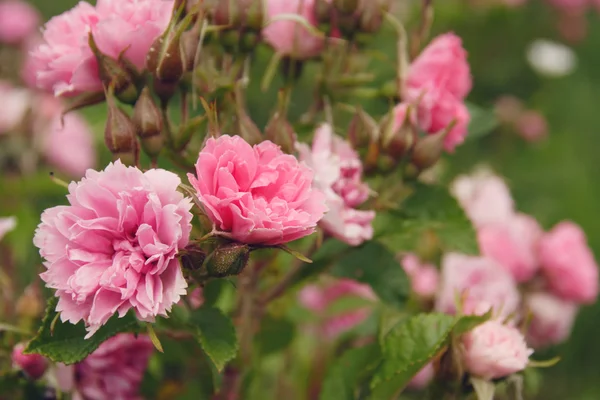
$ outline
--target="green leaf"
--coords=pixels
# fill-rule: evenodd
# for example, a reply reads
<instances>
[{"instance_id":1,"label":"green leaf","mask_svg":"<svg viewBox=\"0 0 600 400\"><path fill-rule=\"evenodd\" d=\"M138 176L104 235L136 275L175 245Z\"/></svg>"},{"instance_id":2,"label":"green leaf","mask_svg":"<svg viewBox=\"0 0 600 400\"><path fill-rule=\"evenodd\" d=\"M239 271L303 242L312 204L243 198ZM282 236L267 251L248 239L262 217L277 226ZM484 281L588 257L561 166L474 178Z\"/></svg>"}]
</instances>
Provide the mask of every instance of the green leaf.
<instances>
[{"instance_id":1,"label":"green leaf","mask_svg":"<svg viewBox=\"0 0 600 400\"><path fill-rule=\"evenodd\" d=\"M499 123L495 115L493 110L483 108L472 103L466 103L471 119L468 129L468 133L467 140L472 140L481 138L489 134L497 127Z\"/></svg>"},{"instance_id":2,"label":"green leaf","mask_svg":"<svg viewBox=\"0 0 600 400\"><path fill-rule=\"evenodd\" d=\"M434 313L430 314L420 314L400 323L384 336L381 344L383 360L377 369L371 382L372 399L382 400L394 398L423 367L443 350L456 323L456 317L445 314Z\"/></svg>"},{"instance_id":3,"label":"green leaf","mask_svg":"<svg viewBox=\"0 0 600 400\"><path fill-rule=\"evenodd\" d=\"M453 330L453 335L457 337L471 330L477 326L487 321L491 318L492 314L492 308L486 314L480 315L466 315L461 317L457 321L455 326Z\"/></svg>"},{"instance_id":4,"label":"green leaf","mask_svg":"<svg viewBox=\"0 0 600 400\"><path fill-rule=\"evenodd\" d=\"M400 307L404 305L410 293L410 283L403 269L396 259L394 254L383 245L374 241L370 241L359 247L353 248L347 251L332 268L332 274L339 277L350 278L370 285L382 301Z\"/></svg>"},{"instance_id":5,"label":"green leaf","mask_svg":"<svg viewBox=\"0 0 600 400\"><path fill-rule=\"evenodd\" d=\"M475 232L470 222L457 202L444 187L421 184L417 184L413 192L402 205L400 210L393 210L386 213L379 213L376 222L376 237L389 248L396 252L412 252L418 249L425 235L433 235L439 242L444 251L456 251L469 254L478 254L478 247Z\"/></svg>"},{"instance_id":6,"label":"green leaf","mask_svg":"<svg viewBox=\"0 0 600 400\"><path fill-rule=\"evenodd\" d=\"M238 349L238 344L236 332L233 324L230 318L224 315L219 309L210 307L203 306L192 313L191 319L192 323L197 329L197 339L201 345L204 351L209 357L220 372L224 368L225 364L236 356Z\"/></svg>"},{"instance_id":7,"label":"green leaf","mask_svg":"<svg viewBox=\"0 0 600 400\"><path fill-rule=\"evenodd\" d=\"M304 265L297 275L294 280L294 284L297 284L321 273L328 267L330 266L351 248L350 246L336 239L328 239L323 244L314 254L312 258L313 263Z\"/></svg>"},{"instance_id":8,"label":"green leaf","mask_svg":"<svg viewBox=\"0 0 600 400\"><path fill-rule=\"evenodd\" d=\"M286 319L280 318L276 318L271 316L267 316L262 320L260 329L255 338L255 343L260 352L264 355L278 352L288 347L294 338L295 334L295 327L294 323Z\"/></svg>"},{"instance_id":9,"label":"green leaf","mask_svg":"<svg viewBox=\"0 0 600 400\"><path fill-rule=\"evenodd\" d=\"M58 298L52 297L48 302L47 309L40 328L37 334L28 344L25 353L38 353L56 362L61 362L65 364L72 364L82 360L95 350L104 341L120 332L133 331L139 326L134 316L129 314L120 319L115 315L92 336L88 339L84 338L87 333L83 322L76 325L60 321L58 314L55 310Z\"/></svg>"},{"instance_id":10,"label":"green leaf","mask_svg":"<svg viewBox=\"0 0 600 400\"><path fill-rule=\"evenodd\" d=\"M359 348L355 348L347 351L330 366L324 380L322 390L320 396L320 400L353 400L357 397L356 392L360 384L380 361L381 353L378 345L375 343Z\"/></svg>"}]
</instances>

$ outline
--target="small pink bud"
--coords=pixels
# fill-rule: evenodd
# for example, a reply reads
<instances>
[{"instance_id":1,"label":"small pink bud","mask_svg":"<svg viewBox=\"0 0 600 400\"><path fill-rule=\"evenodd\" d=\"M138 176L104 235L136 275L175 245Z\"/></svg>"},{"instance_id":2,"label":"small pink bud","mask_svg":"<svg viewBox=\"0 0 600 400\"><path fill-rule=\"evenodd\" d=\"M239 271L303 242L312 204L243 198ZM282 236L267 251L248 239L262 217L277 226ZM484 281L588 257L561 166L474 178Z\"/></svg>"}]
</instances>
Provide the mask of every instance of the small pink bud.
<instances>
[{"instance_id":1,"label":"small pink bud","mask_svg":"<svg viewBox=\"0 0 600 400\"><path fill-rule=\"evenodd\" d=\"M440 159L444 149L444 140L448 131L447 131L421 137L417 142L414 147L411 162L420 171L424 170L434 165Z\"/></svg>"},{"instance_id":2,"label":"small pink bud","mask_svg":"<svg viewBox=\"0 0 600 400\"><path fill-rule=\"evenodd\" d=\"M348 138L350 142L355 149L365 146L376 137L377 137L379 128L376 121L368 114L363 109L359 108L350 123L348 130Z\"/></svg>"},{"instance_id":3,"label":"small pink bud","mask_svg":"<svg viewBox=\"0 0 600 400\"><path fill-rule=\"evenodd\" d=\"M38 354L24 354L23 351L25 347L24 344L20 343L13 348L12 355L12 361L14 365L22 370L30 379L36 380L42 377L47 369L48 363L44 357Z\"/></svg>"},{"instance_id":4,"label":"small pink bud","mask_svg":"<svg viewBox=\"0 0 600 400\"><path fill-rule=\"evenodd\" d=\"M115 158L121 158L125 163L125 159L129 162L133 161L132 157L136 150L136 142L135 138L136 132L136 128L128 115L121 108L117 106L113 97L110 94L107 98L108 110L107 121L104 134L105 143Z\"/></svg>"}]
</instances>

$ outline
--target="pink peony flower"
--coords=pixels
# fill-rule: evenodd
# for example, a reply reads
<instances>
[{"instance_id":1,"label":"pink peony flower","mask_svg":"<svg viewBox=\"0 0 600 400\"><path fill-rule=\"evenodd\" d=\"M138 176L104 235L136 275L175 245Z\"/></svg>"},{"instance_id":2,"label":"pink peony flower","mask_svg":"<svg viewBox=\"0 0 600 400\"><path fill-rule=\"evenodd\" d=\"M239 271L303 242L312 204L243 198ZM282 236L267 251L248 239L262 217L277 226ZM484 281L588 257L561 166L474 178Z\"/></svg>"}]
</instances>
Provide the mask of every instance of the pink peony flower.
<instances>
[{"instance_id":1,"label":"pink peony flower","mask_svg":"<svg viewBox=\"0 0 600 400\"><path fill-rule=\"evenodd\" d=\"M531 344L534 348L540 348L554 344L558 344L566 340L570 334L574 323L578 308L576 304L566 301L547 293L541 292L528 295L525 302L527 309L531 312L532 317L527 334L527 342Z\"/></svg>"},{"instance_id":2,"label":"pink peony flower","mask_svg":"<svg viewBox=\"0 0 600 400\"><path fill-rule=\"evenodd\" d=\"M200 153L196 166L197 177L188 173L189 179L205 209L208 216L219 229L230 233L232 238L244 243L254 244L275 245L285 243L311 234L326 210L325 203L325 195L320 191L312 188L313 173L306 165L298 163L295 157L283 153L280 148L270 141L265 141L253 147L238 136L223 135L216 139L210 138Z\"/></svg>"},{"instance_id":3,"label":"pink peony flower","mask_svg":"<svg viewBox=\"0 0 600 400\"><path fill-rule=\"evenodd\" d=\"M73 400L141 400L139 389L151 355L154 348L150 339L146 336L123 333L113 337L102 343L94 352L81 362L71 366L58 365L56 373L56 384L61 391L73 394Z\"/></svg>"},{"instance_id":4,"label":"pink peony flower","mask_svg":"<svg viewBox=\"0 0 600 400\"><path fill-rule=\"evenodd\" d=\"M0 43L17 44L22 42L35 32L40 22L40 16L36 9L26 2L19 0L8 0L0 2Z\"/></svg>"},{"instance_id":5,"label":"pink peony flower","mask_svg":"<svg viewBox=\"0 0 600 400\"><path fill-rule=\"evenodd\" d=\"M490 223L502 223L514 215L514 203L509 189L505 182L499 177L491 173L482 171L469 176L465 175L460 176L451 184L451 191L467 214L473 224L477 227Z\"/></svg>"},{"instance_id":6,"label":"pink peony flower","mask_svg":"<svg viewBox=\"0 0 600 400\"><path fill-rule=\"evenodd\" d=\"M412 290L418 297L428 298L433 297L437 291L439 286L439 273L437 269L434 265L426 263L422 263L415 254L407 254L401 259L401 264L406 273L410 277Z\"/></svg>"},{"instance_id":7,"label":"pink peony flower","mask_svg":"<svg viewBox=\"0 0 600 400\"><path fill-rule=\"evenodd\" d=\"M456 312L455 301L458 295L463 297L463 312L469 314L473 312L479 303L486 303L494 307L494 311L504 316L511 314L517 309L520 301L520 296L515 283L510 274L493 260L488 258L471 256L455 253L449 253L444 256L442 261L441 286L437 296L435 308L439 311L452 314Z\"/></svg>"},{"instance_id":8,"label":"pink peony flower","mask_svg":"<svg viewBox=\"0 0 600 400\"><path fill-rule=\"evenodd\" d=\"M328 211L319 224L329 234L353 246L357 246L373 237L373 231L372 222L375 217L375 211L367 211L357 210L356 207L363 203L369 196L369 188L362 180L362 164L358 155L351 147L349 143L333 133L331 126L324 124L316 130L312 148L300 143L297 146L300 155L300 159L315 171L315 186L325 193Z\"/></svg>"},{"instance_id":9,"label":"pink peony flower","mask_svg":"<svg viewBox=\"0 0 600 400\"><path fill-rule=\"evenodd\" d=\"M280 19L273 22L269 22L267 26L263 28L262 33L265 41L278 53L282 55L301 60L311 58L320 54L323 50L325 46L325 41L324 36L315 34L298 22L291 20ZM312 25L315 31L318 29L314 12L315 4L315 0L266 0L266 8L268 19L272 20L286 14L294 14L306 20L308 24Z\"/></svg>"},{"instance_id":10,"label":"pink peony flower","mask_svg":"<svg viewBox=\"0 0 600 400\"><path fill-rule=\"evenodd\" d=\"M165 315L186 291L187 284L182 274L177 256L178 250L187 246L191 229L191 201L176 190L181 182L177 175L161 169L153 169L143 173L136 168L127 167L118 161L99 172L88 170L81 182L73 182L69 185L68 206L58 206L45 210L33 240L45 261L46 271L40 275L48 287L55 289L59 300L56 310L61 313L61 320L75 324L82 319L87 326L89 337L117 312L121 318L132 308L140 320L151 321L158 315Z\"/></svg>"},{"instance_id":11,"label":"pink peony flower","mask_svg":"<svg viewBox=\"0 0 600 400\"><path fill-rule=\"evenodd\" d=\"M48 162L62 171L70 175L79 177L84 175L87 169L93 168L96 164L96 155L93 134L85 119L76 113L72 112L62 116L62 103L50 95L41 95L36 104L37 125L35 129L39 137L40 149Z\"/></svg>"},{"instance_id":12,"label":"pink peony flower","mask_svg":"<svg viewBox=\"0 0 600 400\"><path fill-rule=\"evenodd\" d=\"M489 320L463 335L462 339L464 367L471 374L487 380L501 378L525 369L533 350L529 349L522 334L515 327L504 325L496 320Z\"/></svg>"},{"instance_id":13,"label":"pink peony flower","mask_svg":"<svg viewBox=\"0 0 600 400\"><path fill-rule=\"evenodd\" d=\"M504 221L485 225L478 229L477 235L482 255L494 259L512 275L517 282L524 282L530 280L535 274L539 267L537 252L537 244L542 236L543 232L537 221L533 217L523 214L515 214Z\"/></svg>"},{"instance_id":14,"label":"pink peony flower","mask_svg":"<svg viewBox=\"0 0 600 400\"><path fill-rule=\"evenodd\" d=\"M42 356L38 354L23 354L23 352L25 345L19 342L13 349L11 357L13 365L23 371L29 377L34 380L41 378L44 374L48 366L48 361Z\"/></svg>"},{"instance_id":15,"label":"pink peony flower","mask_svg":"<svg viewBox=\"0 0 600 400\"><path fill-rule=\"evenodd\" d=\"M428 386L433 379L435 374L435 371L432 363L430 362L417 373L411 380L408 384L407 387L414 390L421 390Z\"/></svg>"},{"instance_id":16,"label":"pink peony flower","mask_svg":"<svg viewBox=\"0 0 600 400\"><path fill-rule=\"evenodd\" d=\"M95 7L85 2L80 2L72 9L51 19L46 25L43 33L44 43L34 50L32 56L34 68L37 73L37 85L44 90L52 91L56 95L74 95L84 92L103 90L98 74L97 62L88 44L88 33L92 34L99 48L103 53L116 59L121 53L140 70L144 68L146 56L153 42L166 28L169 22L174 0L98 0Z\"/></svg>"},{"instance_id":17,"label":"pink peony flower","mask_svg":"<svg viewBox=\"0 0 600 400\"><path fill-rule=\"evenodd\" d=\"M530 142L537 142L544 139L548 134L548 128L546 119L543 115L536 111L526 111L520 116L516 122L517 133L524 139Z\"/></svg>"},{"instance_id":18,"label":"pink peony flower","mask_svg":"<svg viewBox=\"0 0 600 400\"><path fill-rule=\"evenodd\" d=\"M0 80L0 97L2 100L2 106L0 109L0 135L7 133L17 128L22 121L30 107L31 94L28 90L14 87L10 82Z\"/></svg>"},{"instance_id":19,"label":"pink peony flower","mask_svg":"<svg viewBox=\"0 0 600 400\"><path fill-rule=\"evenodd\" d=\"M13 230L16 226L17 220L16 222L16 217L13 216L9 217L0 217L0 240L8 233Z\"/></svg>"},{"instance_id":20,"label":"pink peony flower","mask_svg":"<svg viewBox=\"0 0 600 400\"><path fill-rule=\"evenodd\" d=\"M548 285L551 291L561 298L579 303L593 303L598 295L598 267L592 253L587 244L585 234L580 227L572 222L564 221L555 226L552 230L543 236L539 245L539 254L541 266Z\"/></svg>"},{"instance_id":21,"label":"pink peony flower","mask_svg":"<svg viewBox=\"0 0 600 400\"><path fill-rule=\"evenodd\" d=\"M322 331L328 338L334 338L360 324L367 319L371 312L368 307L362 307L340 313L333 315L327 314L327 309L336 302L343 298L356 297L373 301L377 298L370 286L348 279L341 279L322 286L313 284L305 286L298 294L298 298L301 305L310 310L316 313L323 319Z\"/></svg>"}]
</instances>

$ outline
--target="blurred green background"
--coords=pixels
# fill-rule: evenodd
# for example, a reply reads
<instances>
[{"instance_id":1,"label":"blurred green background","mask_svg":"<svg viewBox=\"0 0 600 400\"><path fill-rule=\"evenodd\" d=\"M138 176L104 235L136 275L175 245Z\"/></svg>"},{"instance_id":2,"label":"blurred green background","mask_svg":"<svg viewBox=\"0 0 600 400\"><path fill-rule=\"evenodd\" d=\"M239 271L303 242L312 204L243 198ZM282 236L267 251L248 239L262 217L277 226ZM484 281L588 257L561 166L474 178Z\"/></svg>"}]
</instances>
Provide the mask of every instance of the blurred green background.
<instances>
[{"instance_id":1,"label":"blurred green background","mask_svg":"<svg viewBox=\"0 0 600 400\"><path fill-rule=\"evenodd\" d=\"M529 65L525 56L528 45L535 39L544 38L562 41L556 29L557 12L542 1L531 1L523 7L511 9L505 7L477 8L470 3L486 3L454 0L437 1L433 34L452 30L463 38L474 76L474 88L469 100L475 104L491 107L498 97L505 94L515 95L525 102L526 106L541 111L549 123L549 139L532 145L506 129L498 129L483 139L468 142L447 160L450 176L467 171L481 162L489 163L509 181L519 209L537 217L546 229L562 219L571 219L583 226L596 255L600 256L600 217L596 208L600 197L600 175L598 127L600 120L600 19L593 11L588 14L589 29L586 38L571 46L577 56L577 67L571 74L558 78L548 78L538 75ZM538 399L550 400L557 399L600 399L600 341L596 339L600 330L600 303L582 309L570 341L566 344L537 355L537 360L560 355L562 360L558 365L546 371ZM61 192L48 183L48 196L29 198L18 210L20 228L6 239L17 246L17 257L29 260L30 270L21 271L22 276L30 276L38 255L31 244L32 233L39 219L38 209L60 203ZM253 116L261 127L272 108L274 96L260 96L248 101ZM34 0L46 18L76 4L76 0ZM101 144L103 107L85 112L99 132L98 140ZM310 103L309 93L299 89L296 94L295 105ZM380 44L383 50L392 51L394 42ZM26 182L14 190L29 193ZM380 111L387 105L378 103L372 106ZM376 63L372 67L390 68ZM11 198L18 199L18 193L13 192ZM266 103L257 99L270 98Z\"/></svg>"}]
</instances>

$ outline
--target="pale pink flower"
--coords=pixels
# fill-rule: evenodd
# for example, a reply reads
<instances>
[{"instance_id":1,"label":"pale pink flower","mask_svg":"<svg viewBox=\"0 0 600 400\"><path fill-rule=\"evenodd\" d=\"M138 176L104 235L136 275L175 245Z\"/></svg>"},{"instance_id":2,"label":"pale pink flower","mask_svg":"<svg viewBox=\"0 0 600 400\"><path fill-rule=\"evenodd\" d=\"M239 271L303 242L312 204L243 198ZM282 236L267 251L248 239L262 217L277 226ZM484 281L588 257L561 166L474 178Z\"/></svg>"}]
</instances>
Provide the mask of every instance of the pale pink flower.
<instances>
[{"instance_id":1,"label":"pale pink flower","mask_svg":"<svg viewBox=\"0 0 600 400\"><path fill-rule=\"evenodd\" d=\"M573 13L581 13L585 12L589 4L590 0L546 0L551 4L560 10L564 12Z\"/></svg>"},{"instance_id":2,"label":"pale pink flower","mask_svg":"<svg viewBox=\"0 0 600 400\"><path fill-rule=\"evenodd\" d=\"M61 314L61 320L75 324L83 320L88 328L88 338L117 312L121 318L132 308L140 320L151 321L158 315L164 316L186 291L187 284L183 276L177 256L179 250L188 244L191 227L191 200L177 191L180 181L177 175L161 169L152 169L144 173L136 168L127 167L118 161L101 171L88 170L83 180L69 184L68 206L58 206L45 210L34 238L34 244L39 248L47 270L40 275L48 287L54 289L59 300L56 309Z\"/></svg>"},{"instance_id":3,"label":"pale pink flower","mask_svg":"<svg viewBox=\"0 0 600 400\"><path fill-rule=\"evenodd\" d=\"M524 139L530 142L537 142L545 138L548 133L548 128L546 119L542 114L536 111L531 110L523 113L516 122L516 129L518 134Z\"/></svg>"},{"instance_id":4,"label":"pale pink flower","mask_svg":"<svg viewBox=\"0 0 600 400\"><path fill-rule=\"evenodd\" d=\"M98 64L88 44L88 33L92 34L100 50L105 54L116 59L123 52L126 59L140 70L144 68L146 57L152 43L166 28L169 22L174 2L170 0L98 0L95 7L85 2L80 2L72 9L51 19L46 25L43 33L44 41L32 54L34 68L37 72L37 85L44 90L52 91L56 95L74 95L84 92L103 90L98 73Z\"/></svg>"},{"instance_id":5,"label":"pale pink flower","mask_svg":"<svg viewBox=\"0 0 600 400\"><path fill-rule=\"evenodd\" d=\"M82 361L72 366L58 365L55 372L56 385L63 392L72 393L74 400L141 400L139 389L153 351L154 347L148 336L123 333L115 336L102 343L94 352Z\"/></svg>"},{"instance_id":6,"label":"pale pink flower","mask_svg":"<svg viewBox=\"0 0 600 400\"><path fill-rule=\"evenodd\" d=\"M421 262L415 254L407 254L401 258L401 265L410 279L412 291L419 297L428 298L433 297L437 291L439 286L439 273L436 267L432 264Z\"/></svg>"},{"instance_id":7,"label":"pale pink flower","mask_svg":"<svg viewBox=\"0 0 600 400\"><path fill-rule=\"evenodd\" d=\"M0 99L2 99L2 106L0 109L0 135L7 133L16 128L22 121L30 107L31 98L31 94L28 90L14 87L10 82L0 80Z\"/></svg>"},{"instance_id":8,"label":"pale pink flower","mask_svg":"<svg viewBox=\"0 0 600 400\"><path fill-rule=\"evenodd\" d=\"M414 390L419 390L423 389L428 386L433 379L435 374L435 371L432 363L430 362L423 367L411 380L408 384L407 387Z\"/></svg>"},{"instance_id":9,"label":"pale pink flower","mask_svg":"<svg viewBox=\"0 0 600 400\"><path fill-rule=\"evenodd\" d=\"M22 42L35 32L40 22L40 16L36 9L26 2L19 0L6 0L0 2L0 43L14 44L18 44Z\"/></svg>"},{"instance_id":10,"label":"pale pink flower","mask_svg":"<svg viewBox=\"0 0 600 400\"><path fill-rule=\"evenodd\" d=\"M38 354L22 354L25 347L24 343L18 343L13 349L11 357L13 365L23 371L29 377L34 380L41 378L44 374L48 366L48 361L42 356Z\"/></svg>"},{"instance_id":11,"label":"pale pink flower","mask_svg":"<svg viewBox=\"0 0 600 400\"><path fill-rule=\"evenodd\" d=\"M325 196L321 191L312 188L313 172L293 156L284 154L278 146L268 140L252 147L240 137L223 135L216 139L210 138L200 153L196 166L197 177L191 174L187 175L204 207L205 211L217 228L230 234L232 238L244 243L254 244L275 245L285 243L308 235L314 232L317 224L327 209L325 205Z\"/></svg>"},{"instance_id":12,"label":"pale pink flower","mask_svg":"<svg viewBox=\"0 0 600 400\"><path fill-rule=\"evenodd\" d=\"M327 233L351 245L356 246L372 238L373 234L372 222L375 217L375 211L366 211L355 209L369 197L369 188L362 180L362 164L358 155L352 148L349 143L333 133L332 127L324 123L315 132L312 149L304 144L298 143L297 147L300 155L300 159L315 171L314 185L326 195L326 205L329 210L319 224Z\"/></svg>"},{"instance_id":13,"label":"pale pink flower","mask_svg":"<svg viewBox=\"0 0 600 400\"><path fill-rule=\"evenodd\" d=\"M563 300L548 293L542 292L527 295L525 302L526 309L531 312L532 318L529 325L527 333L527 341L535 348L539 348L554 344L558 344L566 340L570 335L578 309L577 305L571 302Z\"/></svg>"},{"instance_id":14,"label":"pale pink flower","mask_svg":"<svg viewBox=\"0 0 600 400\"><path fill-rule=\"evenodd\" d=\"M15 217L11 216L12 217L0 217L0 240L8 233L13 230L16 226L17 221Z\"/></svg>"},{"instance_id":15,"label":"pale pink flower","mask_svg":"<svg viewBox=\"0 0 600 400\"><path fill-rule=\"evenodd\" d=\"M593 254L587 244L585 234L579 226L569 220L560 223L542 237L539 244L539 254L542 270L551 291L561 298L579 303L593 303L598 295L598 268Z\"/></svg>"},{"instance_id":16,"label":"pale pink flower","mask_svg":"<svg viewBox=\"0 0 600 400\"><path fill-rule=\"evenodd\" d=\"M503 221L484 225L478 229L477 236L482 255L486 256L495 260L511 274L519 282L529 281L536 273L539 267L539 263L537 255L537 246L543 232L537 221L533 217L523 214L515 214Z\"/></svg>"},{"instance_id":17,"label":"pale pink flower","mask_svg":"<svg viewBox=\"0 0 600 400\"><path fill-rule=\"evenodd\" d=\"M462 175L456 178L451 186L451 191L467 214L473 224L477 227L490 223L502 222L511 217L514 213L514 203L509 189L503 179L486 171L482 171L471 175Z\"/></svg>"},{"instance_id":18,"label":"pale pink flower","mask_svg":"<svg viewBox=\"0 0 600 400\"><path fill-rule=\"evenodd\" d=\"M456 300L459 296L463 302L463 313L472 313L478 304L483 302L492 306L497 313L506 316L516 311L520 301L520 296L515 282L509 273L502 268L498 263L491 259L483 257L470 256L456 253L448 253L443 257L440 289L437 296L435 308L439 311L452 314L456 312Z\"/></svg>"},{"instance_id":19,"label":"pale pink flower","mask_svg":"<svg viewBox=\"0 0 600 400\"><path fill-rule=\"evenodd\" d=\"M282 55L301 60L311 58L320 54L323 50L325 46L325 42L324 35L318 35L310 31L300 23L293 20L280 19L273 22L269 22L267 26L262 29L262 34L265 41L278 53ZM267 16L269 20L280 18L286 14L294 14L306 20L308 24L312 25L315 31L318 30L314 11L315 5L315 0L266 0L266 5Z\"/></svg>"},{"instance_id":20,"label":"pale pink flower","mask_svg":"<svg viewBox=\"0 0 600 400\"><path fill-rule=\"evenodd\" d=\"M465 368L472 375L488 380L502 378L522 370L526 368L533 350L528 348L524 338L517 328L503 324L497 320L489 320L462 336L463 358Z\"/></svg>"},{"instance_id":21,"label":"pale pink flower","mask_svg":"<svg viewBox=\"0 0 600 400\"><path fill-rule=\"evenodd\" d=\"M362 307L340 313L333 315L327 313L328 308L340 299L351 297L355 297L362 298L366 300L373 301L377 298L370 286L348 279L340 279L340 280L328 283L322 286L314 284L308 285L301 290L298 295L299 302L306 308L316 313L322 320L321 330L328 338L334 338L360 324L367 319L371 312L370 307Z\"/></svg>"}]
</instances>

